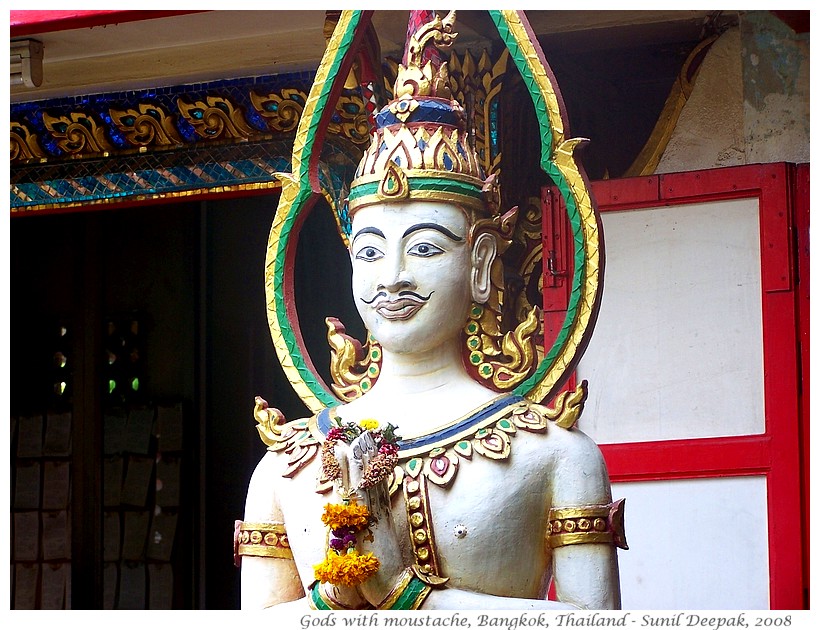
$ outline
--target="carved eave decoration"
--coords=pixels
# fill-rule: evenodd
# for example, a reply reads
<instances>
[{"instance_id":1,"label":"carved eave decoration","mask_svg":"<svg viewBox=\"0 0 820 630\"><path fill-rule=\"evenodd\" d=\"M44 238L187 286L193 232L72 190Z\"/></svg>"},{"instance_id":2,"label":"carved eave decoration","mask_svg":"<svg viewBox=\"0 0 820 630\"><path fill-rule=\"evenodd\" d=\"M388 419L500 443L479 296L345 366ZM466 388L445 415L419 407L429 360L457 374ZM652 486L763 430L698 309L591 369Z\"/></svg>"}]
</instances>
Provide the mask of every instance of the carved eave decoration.
<instances>
[{"instance_id":1,"label":"carved eave decoration","mask_svg":"<svg viewBox=\"0 0 820 630\"><path fill-rule=\"evenodd\" d=\"M273 173L288 171L296 129L312 79L312 73L298 73L162 88L12 104L10 127L10 185L12 214L43 210L67 210L82 206L177 198L244 190L277 190L280 184ZM367 141L370 125L362 94L354 88L341 94L323 151L320 177L327 201L334 206L345 195L344 182L348 181Z\"/></svg>"}]
</instances>

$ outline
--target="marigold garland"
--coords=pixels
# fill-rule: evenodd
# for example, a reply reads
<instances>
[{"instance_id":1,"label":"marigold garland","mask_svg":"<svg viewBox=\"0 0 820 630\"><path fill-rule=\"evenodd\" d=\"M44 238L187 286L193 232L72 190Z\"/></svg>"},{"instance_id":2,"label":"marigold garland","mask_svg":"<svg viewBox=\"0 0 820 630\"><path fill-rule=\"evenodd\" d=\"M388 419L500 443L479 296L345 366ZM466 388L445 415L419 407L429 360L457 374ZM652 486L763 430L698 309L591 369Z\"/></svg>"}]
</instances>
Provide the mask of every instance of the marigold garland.
<instances>
[{"instance_id":1,"label":"marigold garland","mask_svg":"<svg viewBox=\"0 0 820 630\"><path fill-rule=\"evenodd\" d=\"M348 504L326 504L324 510L322 517L322 522L332 530L350 527L356 528L358 530L364 528L368 523L370 515L367 506L352 502Z\"/></svg>"},{"instance_id":2,"label":"marigold garland","mask_svg":"<svg viewBox=\"0 0 820 630\"><path fill-rule=\"evenodd\" d=\"M363 555L352 549L347 553L339 554L330 550L323 562L314 566L314 576L322 582L328 582L333 584L354 587L364 582L375 574L380 566L379 560L369 553Z\"/></svg>"},{"instance_id":3,"label":"marigold garland","mask_svg":"<svg viewBox=\"0 0 820 630\"><path fill-rule=\"evenodd\" d=\"M361 482L353 489L337 489L345 502L338 504L325 504L322 521L329 529L325 560L314 567L315 578L322 582L352 587L363 583L379 570L380 562L372 553L360 554L356 549L357 535L369 525L371 516L367 506L358 504L354 494L359 490L374 486L388 478L398 461L398 437L395 433L393 425L389 424L383 429L379 429L379 422L371 418L361 420L358 424L351 422L343 424L339 418L334 418L337 425L329 430L321 452L322 478L337 481L341 479L341 467L335 455L335 445L339 440L349 444L365 432L370 432L378 450L373 456L363 472Z\"/></svg>"}]
</instances>

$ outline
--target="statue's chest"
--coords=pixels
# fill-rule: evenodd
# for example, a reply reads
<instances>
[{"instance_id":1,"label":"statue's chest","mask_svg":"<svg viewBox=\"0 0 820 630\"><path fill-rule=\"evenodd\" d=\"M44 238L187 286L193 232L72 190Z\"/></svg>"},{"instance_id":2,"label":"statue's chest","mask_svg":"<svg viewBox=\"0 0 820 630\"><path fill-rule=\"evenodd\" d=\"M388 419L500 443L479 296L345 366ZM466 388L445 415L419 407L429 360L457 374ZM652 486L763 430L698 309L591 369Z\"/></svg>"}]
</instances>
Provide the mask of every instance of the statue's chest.
<instances>
[{"instance_id":1,"label":"statue's chest","mask_svg":"<svg viewBox=\"0 0 820 630\"><path fill-rule=\"evenodd\" d=\"M403 533L408 559L454 580L471 579L472 583L464 583L460 586L477 588L478 580L495 566L512 572L521 571L532 574L534 582L543 573L546 561L544 538L549 499L543 465L526 457L526 449L521 449L520 455L503 460L479 458L458 462L459 469L448 484L439 484L422 472L430 470L430 461L426 462L426 468L416 477L405 477L393 498L393 517L396 528Z\"/></svg>"},{"instance_id":2,"label":"statue's chest","mask_svg":"<svg viewBox=\"0 0 820 630\"><path fill-rule=\"evenodd\" d=\"M495 594L526 597L540 596L541 578L549 568L544 535L551 493L548 482L550 442L549 436L518 432L512 451L505 447L510 444L490 435L476 448L459 452L459 444L422 453L417 457L403 458L392 479L392 520L402 542L402 553L406 562L417 564L451 580L451 585L486 592L487 582L499 586ZM321 522L322 508L332 497L332 489L316 493L319 464L318 457L305 464L280 496L297 564L306 571L323 557L326 534ZM499 573L511 578L499 580Z\"/></svg>"}]
</instances>

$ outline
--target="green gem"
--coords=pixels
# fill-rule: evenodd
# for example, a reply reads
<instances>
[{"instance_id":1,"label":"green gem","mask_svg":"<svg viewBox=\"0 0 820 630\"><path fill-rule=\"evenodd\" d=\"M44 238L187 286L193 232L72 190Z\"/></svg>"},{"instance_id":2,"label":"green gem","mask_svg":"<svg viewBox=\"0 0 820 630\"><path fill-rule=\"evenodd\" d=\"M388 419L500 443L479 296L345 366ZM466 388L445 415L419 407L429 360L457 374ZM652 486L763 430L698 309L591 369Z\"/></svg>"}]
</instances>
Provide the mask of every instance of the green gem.
<instances>
[{"instance_id":1,"label":"green gem","mask_svg":"<svg viewBox=\"0 0 820 630\"><path fill-rule=\"evenodd\" d=\"M139 379L136 377L132 379L131 386L133 391L138 391L139 387Z\"/></svg>"},{"instance_id":2,"label":"green gem","mask_svg":"<svg viewBox=\"0 0 820 630\"><path fill-rule=\"evenodd\" d=\"M493 371L491 366L490 366L486 364L480 368L482 375L488 376L492 374Z\"/></svg>"},{"instance_id":3,"label":"green gem","mask_svg":"<svg viewBox=\"0 0 820 630\"><path fill-rule=\"evenodd\" d=\"M467 329L466 329L469 334L474 334L478 331L478 327L476 323L474 322L470 322L472 323L468 324Z\"/></svg>"},{"instance_id":4,"label":"green gem","mask_svg":"<svg viewBox=\"0 0 820 630\"><path fill-rule=\"evenodd\" d=\"M116 382L113 380L109 380L109 384L108 382L109 388L109 394L113 393L113 392L116 387Z\"/></svg>"},{"instance_id":5,"label":"green gem","mask_svg":"<svg viewBox=\"0 0 820 630\"><path fill-rule=\"evenodd\" d=\"M511 425L509 421L505 419L499 422L499 426L506 429L511 427Z\"/></svg>"},{"instance_id":6,"label":"green gem","mask_svg":"<svg viewBox=\"0 0 820 630\"><path fill-rule=\"evenodd\" d=\"M475 316L476 317L481 315L483 311L483 307L479 306L474 306L471 310L471 316Z\"/></svg>"},{"instance_id":7,"label":"green gem","mask_svg":"<svg viewBox=\"0 0 820 630\"><path fill-rule=\"evenodd\" d=\"M371 375L375 375L377 372L377 367L375 366L370 366L368 370L368 371Z\"/></svg>"},{"instance_id":8,"label":"green gem","mask_svg":"<svg viewBox=\"0 0 820 630\"><path fill-rule=\"evenodd\" d=\"M471 348L475 348L479 346L480 341L477 337L473 337L468 340L468 344Z\"/></svg>"},{"instance_id":9,"label":"green gem","mask_svg":"<svg viewBox=\"0 0 820 630\"><path fill-rule=\"evenodd\" d=\"M365 379L363 379L360 384L361 390L365 390L369 389L370 385L370 384L369 380Z\"/></svg>"},{"instance_id":10,"label":"green gem","mask_svg":"<svg viewBox=\"0 0 820 630\"><path fill-rule=\"evenodd\" d=\"M378 360L380 357L380 351L375 349L371 351L371 358L374 360Z\"/></svg>"},{"instance_id":11,"label":"green gem","mask_svg":"<svg viewBox=\"0 0 820 630\"><path fill-rule=\"evenodd\" d=\"M475 365L477 365L482 362L483 357L480 353L476 352L472 352L470 355L470 362Z\"/></svg>"},{"instance_id":12,"label":"green gem","mask_svg":"<svg viewBox=\"0 0 820 630\"><path fill-rule=\"evenodd\" d=\"M465 441L462 441L457 444L457 448L461 450L466 450L470 447L469 442Z\"/></svg>"},{"instance_id":13,"label":"green gem","mask_svg":"<svg viewBox=\"0 0 820 630\"><path fill-rule=\"evenodd\" d=\"M407 466L408 471L413 472L421 465L421 459L417 458L415 458L408 461Z\"/></svg>"}]
</instances>

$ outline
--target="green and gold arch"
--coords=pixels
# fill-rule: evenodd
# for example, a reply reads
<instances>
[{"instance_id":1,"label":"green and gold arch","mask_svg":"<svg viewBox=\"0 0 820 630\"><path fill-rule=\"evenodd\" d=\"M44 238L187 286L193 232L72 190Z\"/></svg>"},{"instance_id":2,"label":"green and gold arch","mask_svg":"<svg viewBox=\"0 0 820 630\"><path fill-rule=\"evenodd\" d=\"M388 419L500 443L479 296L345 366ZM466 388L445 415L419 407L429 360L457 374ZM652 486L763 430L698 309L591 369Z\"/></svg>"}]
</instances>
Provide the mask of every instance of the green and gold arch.
<instances>
[{"instance_id":1,"label":"green and gold arch","mask_svg":"<svg viewBox=\"0 0 820 630\"><path fill-rule=\"evenodd\" d=\"M542 140L540 166L560 192L565 204L572 237L573 259L569 301L564 322L551 346L539 354L540 359L524 380L519 381L512 392L538 402L552 399L565 383L582 355L593 331L602 292L604 253L600 221L586 176L574 158L574 150L584 140L565 137L565 119L562 100L538 42L522 11L489 11L514 65L525 84L533 103ZM298 395L312 412L339 404L340 400L318 375L300 333L294 290L294 261L299 230L306 216L321 194L317 171L319 154L334 104L359 52L373 12L367 11L342 11L317 72L300 120L293 151L291 172L278 174L282 187L281 197L271 227L266 258L265 279L268 319L275 350L286 375Z\"/></svg>"}]
</instances>

